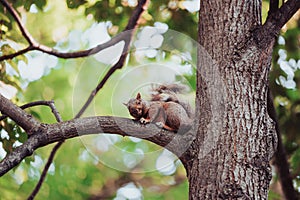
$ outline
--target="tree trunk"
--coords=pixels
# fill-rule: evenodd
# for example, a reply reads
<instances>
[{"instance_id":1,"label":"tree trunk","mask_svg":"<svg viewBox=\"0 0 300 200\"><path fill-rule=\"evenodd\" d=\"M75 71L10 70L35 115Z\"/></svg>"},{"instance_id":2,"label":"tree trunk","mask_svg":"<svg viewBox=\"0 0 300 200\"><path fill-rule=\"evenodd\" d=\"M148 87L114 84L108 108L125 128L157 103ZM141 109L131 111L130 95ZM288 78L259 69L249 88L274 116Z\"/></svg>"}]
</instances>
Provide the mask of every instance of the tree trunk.
<instances>
[{"instance_id":1,"label":"tree trunk","mask_svg":"<svg viewBox=\"0 0 300 200\"><path fill-rule=\"evenodd\" d=\"M199 22L199 40L197 80L196 109L197 123L197 136L192 146L195 158L190 162L185 164L190 185L189 194L190 199L267 199L269 184L271 177L269 162L277 146L277 139L273 121L269 116L267 110L268 78L273 44L269 44L269 48L261 49L253 37L254 30L261 26L261 1L231 0L222 1L216 0L202 0L201 4Z\"/></svg>"}]
</instances>

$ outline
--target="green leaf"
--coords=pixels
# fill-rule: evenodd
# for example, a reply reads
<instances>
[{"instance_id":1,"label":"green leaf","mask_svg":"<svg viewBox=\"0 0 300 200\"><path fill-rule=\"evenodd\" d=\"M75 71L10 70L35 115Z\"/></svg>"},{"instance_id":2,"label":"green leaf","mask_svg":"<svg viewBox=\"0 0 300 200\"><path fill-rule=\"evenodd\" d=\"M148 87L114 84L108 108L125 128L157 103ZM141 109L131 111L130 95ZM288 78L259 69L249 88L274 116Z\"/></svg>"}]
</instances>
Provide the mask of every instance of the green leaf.
<instances>
[{"instance_id":1,"label":"green leaf","mask_svg":"<svg viewBox=\"0 0 300 200\"><path fill-rule=\"evenodd\" d=\"M13 77L7 76L3 76L2 79L3 82L7 84L11 85L16 88L18 89L16 90L22 91L22 88L20 86L20 81L17 79Z\"/></svg>"},{"instance_id":2,"label":"green leaf","mask_svg":"<svg viewBox=\"0 0 300 200\"><path fill-rule=\"evenodd\" d=\"M41 120L41 118L40 114L32 110L29 112L37 119Z\"/></svg>"},{"instance_id":3,"label":"green leaf","mask_svg":"<svg viewBox=\"0 0 300 200\"><path fill-rule=\"evenodd\" d=\"M18 126L16 126L15 129L18 134L19 134L18 141L22 143L25 143L23 142L27 141L27 136L26 132L22 131L24 130L22 129Z\"/></svg>"},{"instance_id":4,"label":"green leaf","mask_svg":"<svg viewBox=\"0 0 300 200\"><path fill-rule=\"evenodd\" d=\"M1 52L5 55L6 55L10 54L15 53L15 49L13 49L9 44L5 44L1 46Z\"/></svg>"},{"instance_id":5,"label":"green leaf","mask_svg":"<svg viewBox=\"0 0 300 200\"><path fill-rule=\"evenodd\" d=\"M3 80L3 78L6 73L6 66L5 62L0 62L0 80Z\"/></svg>"},{"instance_id":6,"label":"green leaf","mask_svg":"<svg viewBox=\"0 0 300 200\"><path fill-rule=\"evenodd\" d=\"M35 153L31 156L27 157L24 159L26 164L28 164L29 166L30 162L34 162L35 160L35 156L34 158Z\"/></svg>"},{"instance_id":7,"label":"green leaf","mask_svg":"<svg viewBox=\"0 0 300 200\"><path fill-rule=\"evenodd\" d=\"M46 0L35 0L34 2L37 7L42 10L43 8L46 4Z\"/></svg>"}]
</instances>

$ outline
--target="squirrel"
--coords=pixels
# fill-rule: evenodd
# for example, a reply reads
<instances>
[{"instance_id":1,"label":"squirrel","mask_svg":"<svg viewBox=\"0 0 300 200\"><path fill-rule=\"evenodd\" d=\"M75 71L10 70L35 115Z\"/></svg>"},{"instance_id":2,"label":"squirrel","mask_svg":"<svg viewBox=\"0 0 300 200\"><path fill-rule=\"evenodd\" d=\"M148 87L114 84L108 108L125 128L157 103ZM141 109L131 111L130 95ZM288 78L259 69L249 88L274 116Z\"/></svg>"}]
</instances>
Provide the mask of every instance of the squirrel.
<instances>
[{"instance_id":1,"label":"squirrel","mask_svg":"<svg viewBox=\"0 0 300 200\"><path fill-rule=\"evenodd\" d=\"M128 102L123 104L128 108L129 112L135 119L140 121L140 123L144 124L151 123L155 123L158 127L163 128L167 130L177 132L180 130L186 131L191 128L193 115L189 104L185 103L178 98L177 93L185 91L185 87L177 84L170 84L168 85L162 85L152 90L151 100L149 101L143 100L140 93L137 94L136 98L130 99Z\"/></svg>"}]
</instances>

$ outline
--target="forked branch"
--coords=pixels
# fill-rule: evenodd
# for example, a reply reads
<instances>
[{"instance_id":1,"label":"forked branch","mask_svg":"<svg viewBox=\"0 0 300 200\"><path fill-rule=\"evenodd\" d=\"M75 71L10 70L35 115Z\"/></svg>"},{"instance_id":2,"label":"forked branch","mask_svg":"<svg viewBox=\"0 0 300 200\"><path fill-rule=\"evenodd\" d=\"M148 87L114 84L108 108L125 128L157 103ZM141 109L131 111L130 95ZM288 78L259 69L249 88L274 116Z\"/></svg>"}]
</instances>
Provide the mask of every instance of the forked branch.
<instances>
[{"instance_id":1,"label":"forked branch","mask_svg":"<svg viewBox=\"0 0 300 200\"><path fill-rule=\"evenodd\" d=\"M300 1L298 0L287 0L289 1L283 3L283 5L279 8L275 8L278 6L278 2L275 0L271 0L270 3L270 10L268 14L268 16L265 23L260 27L254 31L254 38L257 44L261 49L265 49L272 45L275 39L279 34L281 29L292 17L300 8Z\"/></svg>"},{"instance_id":2,"label":"forked branch","mask_svg":"<svg viewBox=\"0 0 300 200\"><path fill-rule=\"evenodd\" d=\"M282 5L279 9L277 8L276 10L276 3L278 7L278 2L277 2L274 0L270 2L272 3L273 1L273 6L270 7L270 10L266 21L264 26L272 28L272 30L269 30L275 34L278 34L280 30L292 17L299 9L300 7L300 1L298 0L289 0Z\"/></svg>"}]
</instances>

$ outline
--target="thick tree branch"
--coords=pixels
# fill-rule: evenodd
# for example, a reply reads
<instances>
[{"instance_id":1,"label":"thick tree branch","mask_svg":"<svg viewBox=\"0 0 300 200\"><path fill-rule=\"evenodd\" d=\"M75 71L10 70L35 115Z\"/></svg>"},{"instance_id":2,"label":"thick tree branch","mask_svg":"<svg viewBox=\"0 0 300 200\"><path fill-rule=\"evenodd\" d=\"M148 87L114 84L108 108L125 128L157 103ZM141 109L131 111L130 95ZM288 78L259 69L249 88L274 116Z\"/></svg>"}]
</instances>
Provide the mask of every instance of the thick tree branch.
<instances>
[{"instance_id":1,"label":"thick tree branch","mask_svg":"<svg viewBox=\"0 0 300 200\"><path fill-rule=\"evenodd\" d=\"M268 47L274 40L278 35L281 29L295 13L299 10L300 6L300 1L298 0L289 0L283 4L279 9L275 9L275 5L276 3L272 1L273 7L272 5L272 10L270 10L269 14L266 21L263 26L260 27L254 31L254 38L258 46L263 49Z\"/></svg>"},{"instance_id":2,"label":"thick tree branch","mask_svg":"<svg viewBox=\"0 0 300 200\"><path fill-rule=\"evenodd\" d=\"M53 124L42 124L37 132L28 138L28 140L22 145L16 148L12 153L7 155L0 163L0 177L17 165L26 157L31 155L38 148L63 140L90 134L104 133L111 134L116 134L124 136L131 136L147 140L166 148L179 157L187 150L194 138L194 135L192 130L184 134L178 134L160 129L153 124L143 125L130 119L107 116L100 116L96 117L92 117L76 119L64 122Z\"/></svg>"},{"instance_id":3,"label":"thick tree branch","mask_svg":"<svg viewBox=\"0 0 300 200\"><path fill-rule=\"evenodd\" d=\"M40 124L33 116L27 113L17 106L0 94L0 109L1 113L8 116L14 121L27 132L28 135L30 135L34 133L38 128Z\"/></svg>"}]
</instances>

